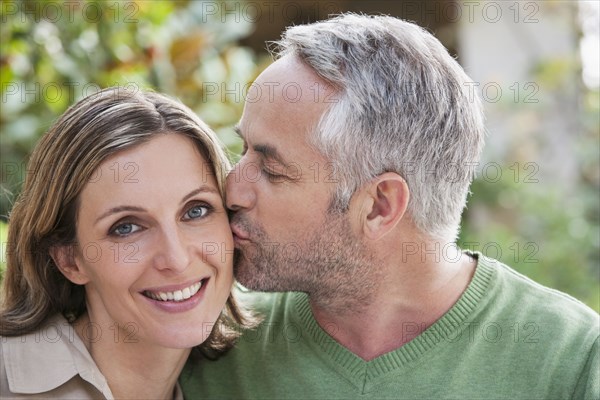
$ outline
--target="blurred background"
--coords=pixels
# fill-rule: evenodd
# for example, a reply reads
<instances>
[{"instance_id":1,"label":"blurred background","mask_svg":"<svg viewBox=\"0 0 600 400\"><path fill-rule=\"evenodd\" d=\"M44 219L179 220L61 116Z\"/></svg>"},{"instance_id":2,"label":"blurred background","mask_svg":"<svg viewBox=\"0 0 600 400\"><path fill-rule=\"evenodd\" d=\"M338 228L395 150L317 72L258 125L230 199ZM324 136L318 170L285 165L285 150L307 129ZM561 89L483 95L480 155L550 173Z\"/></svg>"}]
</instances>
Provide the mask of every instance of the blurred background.
<instances>
[{"instance_id":1,"label":"blurred background","mask_svg":"<svg viewBox=\"0 0 600 400\"><path fill-rule=\"evenodd\" d=\"M342 1L88 1L1 1L0 30L0 244L0 279L4 267L8 214L25 175L27 157L36 141L71 103L102 88L117 85L151 88L178 97L216 130L235 160L241 149L232 128L242 114L245 89L271 61L264 42L277 39L285 26L320 20L342 11L388 14L414 21L436 35L472 78L472 89L482 96L486 110L488 135L485 151L464 217L460 245L496 258L543 284L571 294L598 311L600 307L600 190L599 1Z\"/></svg>"}]
</instances>

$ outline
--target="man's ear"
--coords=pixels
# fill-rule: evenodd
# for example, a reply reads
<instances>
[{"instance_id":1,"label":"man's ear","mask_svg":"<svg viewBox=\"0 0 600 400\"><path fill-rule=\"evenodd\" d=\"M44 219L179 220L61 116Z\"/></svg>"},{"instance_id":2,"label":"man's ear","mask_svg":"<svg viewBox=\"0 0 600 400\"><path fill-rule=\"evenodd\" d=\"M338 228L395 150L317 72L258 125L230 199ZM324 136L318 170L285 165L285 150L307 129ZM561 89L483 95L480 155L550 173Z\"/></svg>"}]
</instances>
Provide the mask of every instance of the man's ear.
<instances>
[{"instance_id":1,"label":"man's ear","mask_svg":"<svg viewBox=\"0 0 600 400\"><path fill-rule=\"evenodd\" d=\"M83 285L89 282L89 279L81 267L75 255L75 245L55 245L50 248L50 255L54 262L61 272L67 279L75 284Z\"/></svg>"},{"instance_id":2,"label":"man's ear","mask_svg":"<svg viewBox=\"0 0 600 400\"><path fill-rule=\"evenodd\" d=\"M384 236L396 226L402 218L407 208L410 194L408 186L406 182L399 174L391 172L387 172L380 175L370 182L366 188L366 195L364 199L365 215L363 222L363 232L368 239L376 240Z\"/></svg>"}]
</instances>

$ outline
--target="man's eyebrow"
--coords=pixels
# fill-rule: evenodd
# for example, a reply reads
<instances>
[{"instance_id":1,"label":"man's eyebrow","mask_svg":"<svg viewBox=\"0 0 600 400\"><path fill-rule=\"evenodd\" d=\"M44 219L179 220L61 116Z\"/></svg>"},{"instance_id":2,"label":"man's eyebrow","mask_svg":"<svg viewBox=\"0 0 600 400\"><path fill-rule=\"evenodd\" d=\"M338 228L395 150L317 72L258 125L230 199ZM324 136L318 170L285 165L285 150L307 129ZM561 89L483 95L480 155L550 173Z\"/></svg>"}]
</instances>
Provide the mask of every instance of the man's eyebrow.
<instances>
[{"instance_id":1,"label":"man's eyebrow","mask_svg":"<svg viewBox=\"0 0 600 400\"><path fill-rule=\"evenodd\" d=\"M284 158L278 151L274 146L266 144L255 144L257 145L252 145L252 149L257 152L261 154L263 158L273 160L281 164L286 167L289 165ZM235 132L241 139L245 141L241 130L239 124L233 127Z\"/></svg>"},{"instance_id":2,"label":"man's eyebrow","mask_svg":"<svg viewBox=\"0 0 600 400\"><path fill-rule=\"evenodd\" d=\"M240 137L240 139L244 140L239 124L236 124L233 128L234 132Z\"/></svg>"},{"instance_id":3,"label":"man's eyebrow","mask_svg":"<svg viewBox=\"0 0 600 400\"><path fill-rule=\"evenodd\" d=\"M264 144L258 144L253 146L253 150L262 155L264 159L269 159L273 160L287 168L288 164L283 157L277 150L276 148L270 145Z\"/></svg>"}]
</instances>

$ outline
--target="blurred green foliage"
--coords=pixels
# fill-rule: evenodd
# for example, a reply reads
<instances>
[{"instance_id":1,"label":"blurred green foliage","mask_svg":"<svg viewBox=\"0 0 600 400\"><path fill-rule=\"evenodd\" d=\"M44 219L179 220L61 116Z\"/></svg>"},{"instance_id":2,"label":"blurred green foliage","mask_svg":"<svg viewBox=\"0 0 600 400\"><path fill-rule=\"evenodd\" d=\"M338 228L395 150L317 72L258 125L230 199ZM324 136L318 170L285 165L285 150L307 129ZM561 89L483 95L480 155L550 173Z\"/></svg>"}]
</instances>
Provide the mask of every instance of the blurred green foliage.
<instances>
[{"instance_id":1,"label":"blurred green foliage","mask_svg":"<svg viewBox=\"0 0 600 400\"><path fill-rule=\"evenodd\" d=\"M177 97L196 112L221 135L222 140L235 151L237 141L229 130L223 130L238 121L243 105L243 86L254 79L258 70L253 52L236 44L237 40L249 34L254 29L250 22L231 15L224 19L207 7L208 2L129 1L125 2L85 1L76 2L2 1L1 6L0 87L2 100L0 112L0 146L2 194L0 198L0 215L6 216L10 208L10 192L18 192L25 173L26 157L36 141L68 106L82 97L109 86L121 85L136 88L150 88Z\"/></svg>"},{"instance_id":2,"label":"blurred green foliage","mask_svg":"<svg viewBox=\"0 0 600 400\"><path fill-rule=\"evenodd\" d=\"M268 62L265 56L260 57L237 43L254 29L251 22L235 16L210 13L202 1L137 1L119 2L85 1L68 2L63 6L37 1L3 1L1 5L0 46L0 157L1 161L0 216L8 216L11 202L24 177L27 156L36 141L62 112L73 102L102 88L117 85L151 88L177 97L196 112L215 129L232 154L240 153L240 144L230 128L241 117L244 88ZM581 116L583 131L577 134L579 173L572 192L566 193L555 185L526 181L527 166L517 158L497 161L503 165L501 179L491 180L481 176L474 184L459 243L463 246L499 259L540 283L564 291L585 302L596 310L600 310L600 219L598 157L600 101L597 90L587 94ZM540 68L539 82L556 82L569 66L558 68ZM0 222L0 243L6 243L6 225ZM0 280L4 265L0 258Z\"/></svg>"},{"instance_id":3,"label":"blurred green foliage","mask_svg":"<svg viewBox=\"0 0 600 400\"><path fill-rule=\"evenodd\" d=\"M578 146L576 146L577 176L567 189L542 179L535 163L507 159L501 166L499 162L486 174L476 179L471 188L472 195L463 218L462 230L459 244L464 248L480 251L484 254L501 261L541 284L561 290L584 302L595 310L600 312L600 200L598 194L600 190L600 95L597 89L586 93L581 112L581 131L575 132ZM511 153L518 154L516 149Z\"/></svg>"}]
</instances>

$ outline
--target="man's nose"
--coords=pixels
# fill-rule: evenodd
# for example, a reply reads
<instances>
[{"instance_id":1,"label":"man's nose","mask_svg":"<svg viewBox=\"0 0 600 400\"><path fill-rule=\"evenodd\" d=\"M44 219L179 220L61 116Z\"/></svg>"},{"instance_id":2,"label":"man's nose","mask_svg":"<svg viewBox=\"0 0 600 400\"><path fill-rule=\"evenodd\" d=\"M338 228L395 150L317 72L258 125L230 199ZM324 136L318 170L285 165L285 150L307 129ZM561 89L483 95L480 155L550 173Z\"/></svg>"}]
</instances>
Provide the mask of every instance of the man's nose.
<instances>
[{"instance_id":1,"label":"man's nose","mask_svg":"<svg viewBox=\"0 0 600 400\"><path fill-rule=\"evenodd\" d=\"M249 173L250 169L247 162L246 164L242 158L234 167L229 174L226 180L226 205L230 210L235 211L242 209L249 209L255 206L256 198L255 186L258 182L260 177L260 171L255 165ZM251 172L252 176L248 176Z\"/></svg>"}]
</instances>

